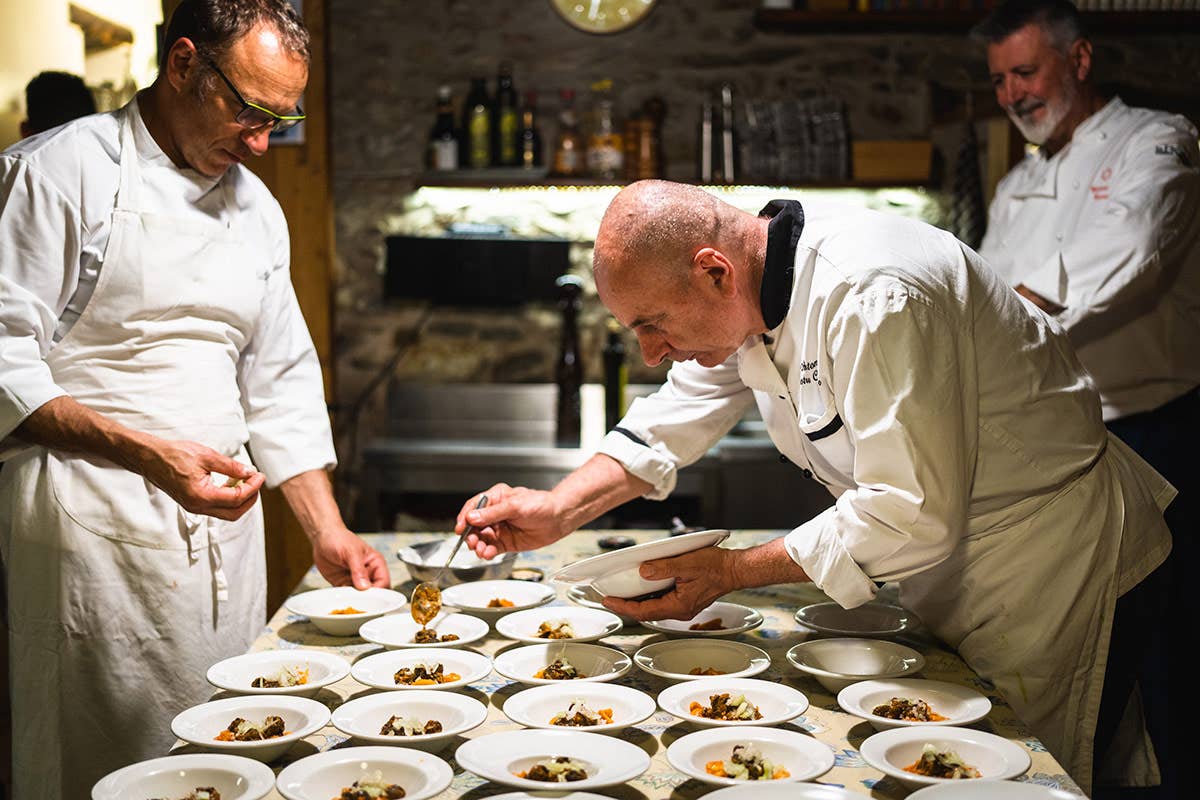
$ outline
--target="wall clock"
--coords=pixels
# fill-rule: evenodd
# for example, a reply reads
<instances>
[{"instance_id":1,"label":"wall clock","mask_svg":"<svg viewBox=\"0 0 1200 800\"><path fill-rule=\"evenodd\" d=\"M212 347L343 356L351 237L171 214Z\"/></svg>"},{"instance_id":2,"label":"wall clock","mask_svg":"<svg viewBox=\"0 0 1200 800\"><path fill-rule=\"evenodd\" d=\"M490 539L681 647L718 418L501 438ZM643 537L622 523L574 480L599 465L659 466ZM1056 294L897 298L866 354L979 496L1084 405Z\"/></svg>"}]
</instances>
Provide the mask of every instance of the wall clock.
<instances>
[{"instance_id":1,"label":"wall clock","mask_svg":"<svg viewBox=\"0 0 1200 800\"><path fill-rule=\"evenodd\" d=\"M551 5L562 18L575 28L589 33L604 34L616 33L630 28L646 17L658 0L551 0Z\"/></svg>"}]
</instances>

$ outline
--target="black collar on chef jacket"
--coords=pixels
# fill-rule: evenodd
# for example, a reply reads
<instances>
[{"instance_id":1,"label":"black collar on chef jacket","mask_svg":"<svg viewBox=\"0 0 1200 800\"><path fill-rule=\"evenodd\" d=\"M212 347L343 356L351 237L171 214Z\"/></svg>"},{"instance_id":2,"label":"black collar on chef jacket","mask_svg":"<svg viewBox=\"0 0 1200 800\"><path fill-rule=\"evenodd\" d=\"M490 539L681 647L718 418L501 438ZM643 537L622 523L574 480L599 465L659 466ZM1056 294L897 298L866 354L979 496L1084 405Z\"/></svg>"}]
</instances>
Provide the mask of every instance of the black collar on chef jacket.
<instances>
[{"instance_id":1,"label":"black collar on chef jacket","mask_svg":"<svg viewBox=\"0 0 1200 800\"><path fill-rule=\"evenodd\" d=\"M792 291L796 248L804 227L804 212L800 203L792 200L772 200L759 213L759 217L770 219L764 269L760 295L760 303L767 330L773 330L783 323L789 309Z\"/></svg>"}]
</instances>

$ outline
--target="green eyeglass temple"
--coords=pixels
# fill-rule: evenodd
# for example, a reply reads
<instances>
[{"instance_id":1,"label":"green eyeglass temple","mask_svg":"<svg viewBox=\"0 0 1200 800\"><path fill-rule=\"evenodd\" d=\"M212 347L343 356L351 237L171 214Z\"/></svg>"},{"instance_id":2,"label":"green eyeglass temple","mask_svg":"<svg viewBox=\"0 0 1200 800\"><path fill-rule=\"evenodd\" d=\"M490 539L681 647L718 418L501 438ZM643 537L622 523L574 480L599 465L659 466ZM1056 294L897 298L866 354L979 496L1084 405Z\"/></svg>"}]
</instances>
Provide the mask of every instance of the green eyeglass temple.
<instances>
[{"instance_id":1,"label":"green eyeglass temple","mask_svg":"<svg viewBox=\"0 0 1200 800\"><path fill-rule=\"evenodd\" d=\"M299 106L296 107L296 113L292 115L281 115L271 110L247 101L212 59L205 59L234 95L236 100L241 104L241 108L235 116L235 121L244 128L251 130L257 130L270 125L274 132L280 132L290 129L307 117Z\"/></svg>"}]
</instances>

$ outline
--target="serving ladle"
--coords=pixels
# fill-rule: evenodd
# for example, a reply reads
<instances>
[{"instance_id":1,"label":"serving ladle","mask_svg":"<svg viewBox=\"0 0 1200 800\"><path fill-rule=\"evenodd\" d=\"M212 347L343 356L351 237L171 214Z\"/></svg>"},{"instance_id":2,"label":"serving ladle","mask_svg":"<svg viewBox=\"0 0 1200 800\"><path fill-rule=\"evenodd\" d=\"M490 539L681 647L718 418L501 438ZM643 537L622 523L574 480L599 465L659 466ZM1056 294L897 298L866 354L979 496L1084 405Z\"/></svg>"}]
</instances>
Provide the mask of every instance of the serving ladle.
<instances>
[{"instance_id":1,"label":"serving ladle","mask_svg":"<svg viewBox=\"0 0 1200 800\"><path fill-rule=\"evenodd\" d=\"M423 581L414 588L411 598L411 614L414 620L424 628L431 621L437 616L442 606L439 580L446 569L451 563L469 534L475 531L474 526L468 526L453 548L449 557L435 575L431 581ZM476 510L484 508L488 502L488 496L482 495L476 506Z\"/></svg>"}]
</instances>

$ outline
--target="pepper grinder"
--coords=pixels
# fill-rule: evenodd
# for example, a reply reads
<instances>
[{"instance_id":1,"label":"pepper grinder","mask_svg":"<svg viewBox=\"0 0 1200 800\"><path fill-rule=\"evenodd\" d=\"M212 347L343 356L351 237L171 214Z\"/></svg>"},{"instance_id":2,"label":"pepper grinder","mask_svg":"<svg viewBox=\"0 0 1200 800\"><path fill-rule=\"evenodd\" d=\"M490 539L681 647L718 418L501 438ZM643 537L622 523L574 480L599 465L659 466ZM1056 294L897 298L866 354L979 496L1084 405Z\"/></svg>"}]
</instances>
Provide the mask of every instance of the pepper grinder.
<instances>
[{"instance_id":1,"label":"pepper grinder","mask_svg":"<svg viewBox=\"0 0 1200 800\"><path fill-rule=\"evenodd\" d=\"M560 447L579 447L581 442L581 387L583 376L583 369L579 344L578 315L581 307L582 279L573 275L562 275L555 281L559 291L559 307L562 313L560 352L556 368L557 397L556 416L556 445Z\"/></svg>"}]
</instances>

